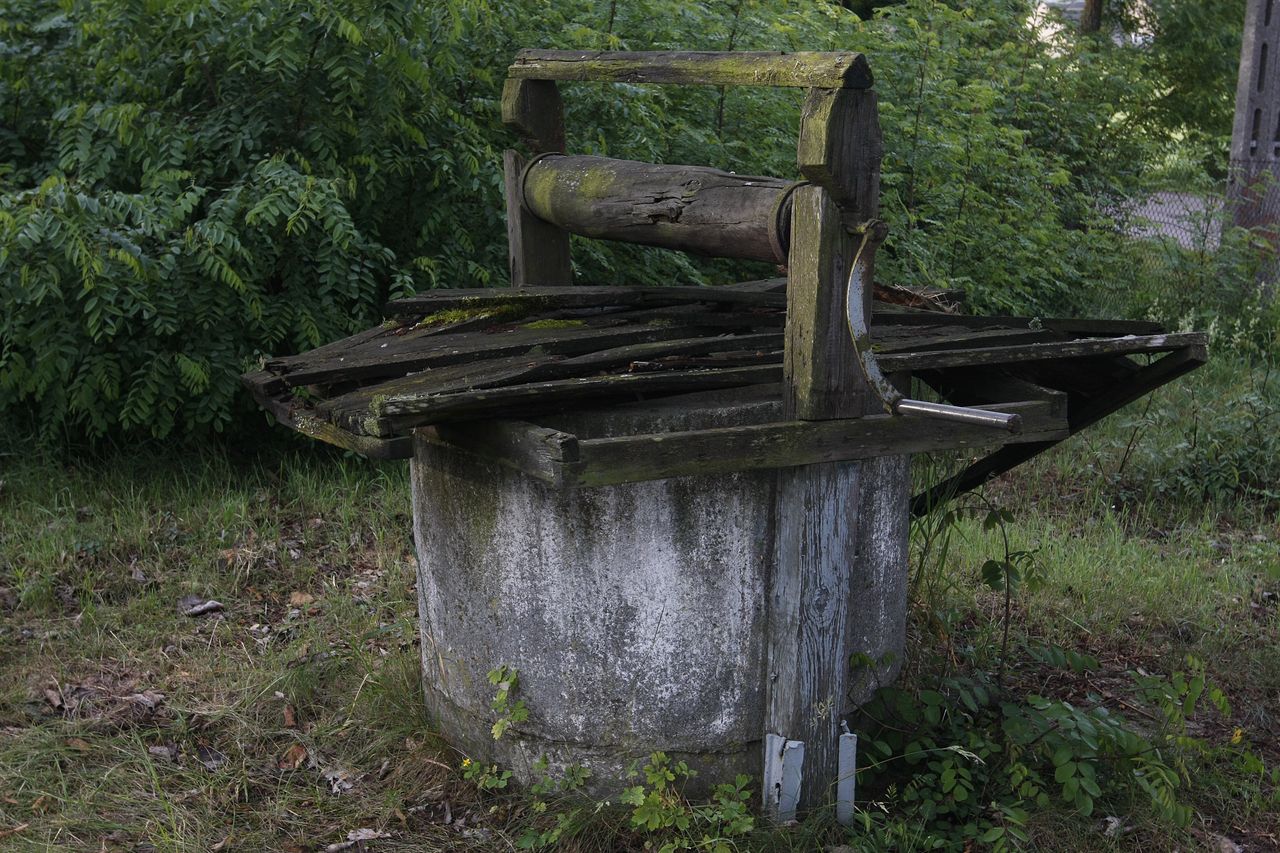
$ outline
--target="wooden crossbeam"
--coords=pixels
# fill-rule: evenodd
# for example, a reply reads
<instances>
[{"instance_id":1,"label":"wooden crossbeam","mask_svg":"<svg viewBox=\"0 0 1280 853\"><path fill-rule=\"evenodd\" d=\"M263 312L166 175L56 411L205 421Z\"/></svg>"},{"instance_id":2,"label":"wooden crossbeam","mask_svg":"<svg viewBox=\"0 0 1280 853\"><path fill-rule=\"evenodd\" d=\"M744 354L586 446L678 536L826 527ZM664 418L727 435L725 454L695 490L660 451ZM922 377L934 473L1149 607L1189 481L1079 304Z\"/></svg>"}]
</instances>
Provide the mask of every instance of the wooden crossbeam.
<instances>
[{"instance_id":1,"label":"wooden crossbeam","mask_svg":"<svg viewBox=\"0 0 1280 853\"><path fill-rule=\"evenodd\" d=\"M854 52L695 52L673 51L631 52L524 49L518 52L508 71L509 77L518 79L695 85L866 89L874 83L870 68L863 54Z\"/></svg>"}]
</instances>

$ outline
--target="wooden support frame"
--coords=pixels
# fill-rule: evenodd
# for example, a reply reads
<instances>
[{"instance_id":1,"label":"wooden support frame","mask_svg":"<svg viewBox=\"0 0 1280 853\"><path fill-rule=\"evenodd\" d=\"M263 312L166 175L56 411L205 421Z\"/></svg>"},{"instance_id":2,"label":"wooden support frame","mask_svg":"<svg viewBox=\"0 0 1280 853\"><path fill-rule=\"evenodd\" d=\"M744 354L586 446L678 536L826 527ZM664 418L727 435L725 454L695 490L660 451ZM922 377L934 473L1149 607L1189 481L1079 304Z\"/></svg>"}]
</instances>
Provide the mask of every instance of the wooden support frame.
<instances>
[{"instance_id":1,"label":"wooden support frame","mask_svg":"<svg viewBox=\"0 0 1280 853\"><path fill-rule=\"evenodd\" d=\"M970 465L959 473L914 496L911 505L912 517L923 516L955 496L973 489L1043 452L1121 408L1204 364L1207 360L1207 348L1201 335L1200 341L1184 348L1171 352L1152 364L1136 369L1130 381L1119 384L1111 391L1082 402L1079 406L1069 410L1067 436L1004 447Z\"/></svg>"},{"instance_id":2,"label":"wooden support frame","mask_svg":"<svg viewBox=\"0 0 1280 853\"><path fill-rule=\"evenodd\" d=\"M504 154L504 175L509 251L509 270L512 287L572 285L570 233L530 213L524 201L522 179L528 160L518 152L508 149ZM528 148L535 154L564 152L565 146L564 108L556 83L543 79L508 79L504 85L501 104L504 124L520 135Z\"/></svg>"}]
</instances>

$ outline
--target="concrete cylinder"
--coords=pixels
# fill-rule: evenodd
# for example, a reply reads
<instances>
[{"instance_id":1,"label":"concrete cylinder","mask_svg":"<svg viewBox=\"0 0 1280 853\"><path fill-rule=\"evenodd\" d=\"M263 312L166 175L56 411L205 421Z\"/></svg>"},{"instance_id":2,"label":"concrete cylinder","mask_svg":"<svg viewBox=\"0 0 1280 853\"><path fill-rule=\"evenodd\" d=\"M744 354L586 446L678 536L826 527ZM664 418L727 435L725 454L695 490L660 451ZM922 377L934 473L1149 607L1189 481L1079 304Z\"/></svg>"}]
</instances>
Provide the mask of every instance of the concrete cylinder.
<instances>
[{"instance_id":1,"label":"concrete cylinder","mask_svg":"<svg viewBox=\"0 0 1280 853\"><path fill-rule=\"evenodd\" d=\"M429 710L446 740L477 760L496 762L526 783L534 776L533 764L545 755L553 773L575 763L591 770L592 791L607 794L628 785L627 768L657 749L689 762L705 787L743 772L759 778L768 681L769 589L775 549L777 471L687 477L588 489L558 490L516 471L416 438L412 469L424 685ZM860 529L832 559L850 566L848 644L876 659L891 657L884 676L891 676L901 664L906 608L907 460L895 457L838 465L837 490L849 494L841 508ZM642 413L620 411L580 416L570 427L581 436L727 425L733 418L650 407ZM485 673L503 664L516 670L528 718L495 742L492 736L494 690ZM868 503L858 483L875 482L881 498Z\"/></svg>"}]
</instances>

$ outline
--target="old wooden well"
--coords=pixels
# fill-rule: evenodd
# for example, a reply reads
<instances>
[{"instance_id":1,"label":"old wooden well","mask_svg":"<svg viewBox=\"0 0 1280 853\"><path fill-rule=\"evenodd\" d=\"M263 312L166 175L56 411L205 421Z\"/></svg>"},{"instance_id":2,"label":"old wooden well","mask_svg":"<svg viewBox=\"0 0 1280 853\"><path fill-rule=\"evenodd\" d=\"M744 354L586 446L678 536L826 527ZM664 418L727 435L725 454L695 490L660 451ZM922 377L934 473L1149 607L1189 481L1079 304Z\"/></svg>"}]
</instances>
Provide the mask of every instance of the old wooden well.
<instances>
[{"instance_id":1,"label":"old wooden well","mask_svg":"<svg viewBox=\"0 0 1280 853\"><path fill-rule=\"evenodd\" d=\"M434 291L392 302L385 325L299 356L272 359L245 381L283 424L373 457L412 459L425 699L445 736L477 760L496 760L527 781L537 760L588 766L599 789L621 788L628 764L659 749L686 760L710 783L741 770L763 781L765 809L778 818L832 800L849 815L854 741L841 724L875 679L855 678L851 659L876 661L883 682L903 661L909 516L1016 465L1204 361L1203 335L1165 334L1152 323L967 316L929 295L873 287L873 256L885 232L877 217L881 142L870 70L860 54L707 54L522 51L512 66L503 96L504 117L530 150L505 154L512 288ZM566 154L558 81L787 86L807 89L797 145L799 180L744 176L705 167L657 165ZM719 287L575 285L569 259L569 233L784 264L786 278ZM911 454L959 448L973 461L959 474L912 497L907 466ZM514 669L528 717L495 742L490 669ZM927 388L936 401L907 400L912 388Z\"/></svg>"}]
</instances>

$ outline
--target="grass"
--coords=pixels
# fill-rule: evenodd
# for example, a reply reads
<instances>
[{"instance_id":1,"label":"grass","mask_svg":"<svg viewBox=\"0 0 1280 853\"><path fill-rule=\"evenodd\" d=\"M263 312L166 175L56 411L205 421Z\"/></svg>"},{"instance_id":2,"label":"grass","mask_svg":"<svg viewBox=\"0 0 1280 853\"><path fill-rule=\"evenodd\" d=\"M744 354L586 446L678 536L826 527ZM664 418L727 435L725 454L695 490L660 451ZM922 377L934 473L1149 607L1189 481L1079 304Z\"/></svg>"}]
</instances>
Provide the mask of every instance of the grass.
<instances>
[{"instance_id":1,"label":"grass","mask_svg":"<svg viewBox=\"0 0 1280 853\"><path fill-rule=\"evenodd\" d=\"M225 449L144 448L69 461L22 450L0 460L0 850L322 850L361 828L391 834L370 844L375 850L508 850L533 818L528 796L481 794L457 772L460 760L424 717L420 695L407 469L295 446L248 455ZM1088 676L1068 679L1021 656L1009 665L1011 686L1085 702L1090 695L1152 729L1156 708L1132 685L1134 672L1168 675L1198 657L1232 703L1229 717L1207 709L1193 715L1188 732L1208 747L1191 759L1183 796L1195 813L1186 829L1162 822L1140 801L1106 803L1089 819L1058 803L1034 813L1028 826L1036 849L1222 849L1222 837L1259 849L1280 848L1280 808L1266 779L1241 770L1227 746L1236 734L1270 766L1280 766L1280 524L1264 488L1280 461L1230 450L1252 446L1250 414L1230 405L1251 394L1267 405L1276 398L1270 379L1228 363L1211 367L986 488L985 499L1011 510L1010 547L1032 551L1039 584L1012 599L1011 647L1040 640L1096 656L1100 666ZM978 568L1003 548L1001 536L974 519L957 523L944 559L916 536L910 684L928 684L943 668L995 668L1002 639L1003 597L980 584ZM614 808L580 818L563 850L639 849L646 839L627 830L627 813ZM799 828L754 835L743 849L811 849L843 837L823 815ZM913 849L922 836L909 819L899 826L898 849ZM1118 815L1131 830L1113 839L1099 829L1104 815ZM223 608L203 616L182 615L183 606L214 600ZM1204 473L1221 462L1243 469L1226 478ZM866 808L904 809L895 799L879 797ZM1235 482L1204 495L1195 485Z\"/></svg>"}]
</instances>

